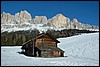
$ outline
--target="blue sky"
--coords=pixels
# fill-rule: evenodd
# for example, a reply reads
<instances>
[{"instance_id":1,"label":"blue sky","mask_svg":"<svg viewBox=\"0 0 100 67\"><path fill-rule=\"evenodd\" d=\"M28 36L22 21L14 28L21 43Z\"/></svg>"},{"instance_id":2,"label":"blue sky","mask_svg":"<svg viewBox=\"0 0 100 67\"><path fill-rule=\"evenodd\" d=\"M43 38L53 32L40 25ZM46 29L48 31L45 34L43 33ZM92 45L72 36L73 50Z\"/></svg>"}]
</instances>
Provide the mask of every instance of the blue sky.
<instances>
[{"instance_id":1,"label":"blue sky","mask_svg":"<svg viewBox=\"0 0 100 67\"><path fill-rule=\"evenodd\" d=\"M75 19L73 18L77 18L79 22L87 24L96 25L98 26L99 24L99 1L1 1L1 13L4 12L10 13L14 15L14 14L23 10L27 10L32 16L33 19L35 15L36 16L46 16L48 19L51 18L57 14L61 13L62 14L67 17L71 19L69 20Z\"/></svg>"}]
</instances>

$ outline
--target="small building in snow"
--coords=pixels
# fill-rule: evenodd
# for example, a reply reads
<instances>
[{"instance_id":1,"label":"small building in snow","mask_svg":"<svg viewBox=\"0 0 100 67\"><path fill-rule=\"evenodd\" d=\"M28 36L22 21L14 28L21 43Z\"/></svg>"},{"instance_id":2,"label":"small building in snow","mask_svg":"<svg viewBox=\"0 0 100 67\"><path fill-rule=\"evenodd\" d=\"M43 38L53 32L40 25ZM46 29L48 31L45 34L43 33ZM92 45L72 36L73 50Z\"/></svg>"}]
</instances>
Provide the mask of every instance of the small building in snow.
<instances>
[{"instance_id":1,"label":"small building in snow","mask_svg":"<svg viewBox=\"0 0 100 67\"><path fill-rule=\"evenodd\" d=\"M39 57L63 57L64 55L64 51L57 47L57 43L61 43L59 41L52 37L48 34L46 33L47 34L42 34L37 37L26 42L22 44L22 45L21 49L24 50L24 54L28 56Z\"/></svg>"}]
</instances>

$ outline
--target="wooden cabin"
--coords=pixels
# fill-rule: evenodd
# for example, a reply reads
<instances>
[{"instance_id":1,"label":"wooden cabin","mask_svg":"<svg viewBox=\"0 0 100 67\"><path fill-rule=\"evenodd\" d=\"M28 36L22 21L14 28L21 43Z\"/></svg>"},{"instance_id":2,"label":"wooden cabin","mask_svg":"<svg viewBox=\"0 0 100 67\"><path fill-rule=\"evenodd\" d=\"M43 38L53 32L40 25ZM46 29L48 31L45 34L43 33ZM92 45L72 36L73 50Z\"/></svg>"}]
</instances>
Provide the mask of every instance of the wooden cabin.
<instances>
[{"instance_id":1,"label":"wooden cabin","mask_svg":"<svg viewBox=\"0 0 100 67\"><path fill-rule=\"evenodd\" d=\"M41 57L63 57L64 55L64 51L57 47L57 43L61 43L60 42L52 37L48 34L46 33L47 34L42 34L36 38L35 38L24 43L23 44L21 48L23 51L24 49L24 54L28 56Z\"/></svg>"}]
</instances>

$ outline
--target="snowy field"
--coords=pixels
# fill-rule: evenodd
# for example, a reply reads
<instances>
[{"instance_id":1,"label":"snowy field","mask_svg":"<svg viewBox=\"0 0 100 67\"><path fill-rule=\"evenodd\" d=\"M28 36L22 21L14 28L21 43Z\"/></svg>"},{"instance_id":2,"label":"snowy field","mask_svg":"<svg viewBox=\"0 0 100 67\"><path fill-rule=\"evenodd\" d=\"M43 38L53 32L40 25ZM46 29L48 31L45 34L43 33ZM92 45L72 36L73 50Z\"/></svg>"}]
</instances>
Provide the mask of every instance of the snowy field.
<instances>
[{"instance_id":1,"label":"snowy field","mask_svg":"<svg viewBox=\"0 0 100 67\"><path fill-rule=\"evenodd\" d=\"M22 54L20 54L21 50L21 48L20 50L21 46L7 46L9 47L5 46L7 47L3 46L1 48L1 66L99 66L99 33L91 33L87 34L83 34L70 37L65 38L61 38L57 39L61 42L58 44L58 48L59 47L65 51L64 56L66 57L52 58L46 58L32 57L28 57Z\"/></svg>"}]
</instances>

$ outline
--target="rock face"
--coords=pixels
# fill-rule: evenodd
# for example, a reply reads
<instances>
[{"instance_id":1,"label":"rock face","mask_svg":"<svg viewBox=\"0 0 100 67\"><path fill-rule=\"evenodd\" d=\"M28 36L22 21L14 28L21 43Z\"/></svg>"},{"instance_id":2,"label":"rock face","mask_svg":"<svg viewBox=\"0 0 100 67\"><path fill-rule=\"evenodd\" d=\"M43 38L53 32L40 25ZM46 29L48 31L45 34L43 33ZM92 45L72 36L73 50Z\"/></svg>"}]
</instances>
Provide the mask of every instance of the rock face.
<instances>
[{"instance_id":1,"label":"rock face","mask_svg":"<svg viewBox=\"0 0 100 67\"><path fill-rule=\"evenodd\" d=\"M16 15L10 15L12 14L3 12L1 15L1 30L8 29L9 28L13 28L11 29L16 28L14 29L18 28L16 29L20 28L24 28L28 27L35 26L34 24L39 25L37 24L42 24L41 27L45 27L48 28L46 27L58 28L73 29L99 29L99 27L97 26L93 26L88 24L84 24L80 22L75 18L71 21L70 18L68 18L61 14L57 14L57 15L50 19L46 19L48 18L45 16L35 16L32 20L32 17L30 13L25 10L23 11L22 11L18 13L14 14Z\"/></svg>"},{"instance_id":2,"label":"rock face","mask_svg":"<svg viewBox=\"0 0 100 67\"><path fill-rule=\"evenodd\" d=\"M75 17L72 22L72 25L74 29L81 29L82 27L81 23L79 22L78 21Z\"/></svg>"},{"instance_id":3,"label":"rock face","mask_svg":"<svg viewBox=\"0 0 100 67\"><path fill-rule=\"evenodd\" d=\"M2 14L1 15L1 24L14 24L15 23L14 20L14 16L9 13L2 12L4 13Z\"/></svg>"},{"instance_id":4,"label":"rock face","mask_svg":"<svg viewBox=\"0 0 100 67\"><path fill-rule=\"evenodd\" d=\"M61 14L57 14L56 17L51 20L51 21L53 24L54 25L57 27L65 26L63 25L66 24L66 17L65 17Z\"/></svg>"},{"instance_id":5,"label":"rock face","mask_svg":"<svg viewBox=\"0 0 100 67\"><path fill-rule=\"evenodd\" d=\"M21 13L16 13L15 16L15 20L18 24L21 23L27 22L31 22L32 18L30 14L31 13L29 13L25 10L23 11L19 12Z\"/></svg>"},{"instance_id":6,"label":"rock face","mask_svg":"<svg viewBox=\"0 0 100 67\"><path fill-rule=\"evenodd\" d=\"M67 26L65 25L71 21L69 20L71 19L67 18L61 14L58 14L50 20L52 21L48 23L52 23L54 26L59 28Z\"/></svg>"},{"instance_id":7,"label":"rock face","mask_svg":"<svg viewBox=\"0 0 100 67\"><path fill-rule=\"evenodd\" d=\"M17 13L14 15L9 14L11 13L5 13L1 14L1 24L19 24L27 22L31 22L32 18L30 14L25 10L23 11L19 12L21 13Z\"/></svg>"},{"instance_id":8,"label":"rock face","mask_svg":"<svg viewBox=\"0 0 100 67\"><path fill-rule=\"evenodd\" d=\"M70 22L71 22L69 18L67 18L63 15L61 14L57 14L57 15L50 19L48 21L47 25L52 26L56 28L65 28L70 29Z\"/></svg>"},{"instance_id":9,"label":"rock face","mask_svg":"<svg viewBox=\"0 0 100 67\"><path fill-rule=\"evenodd\" d=\"M33 20L34 23L39 24L45 24L49 21L47 21L47 17L45 16L35 16L35 18Z\"/></svg>"}]
</instances>

